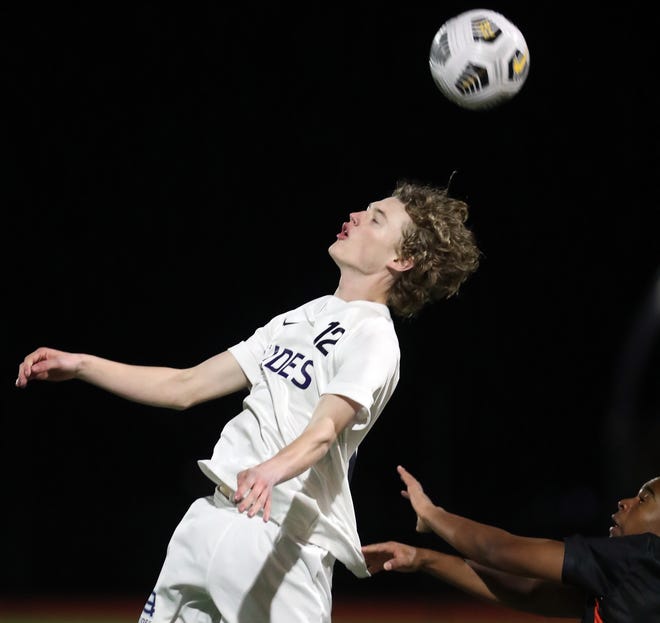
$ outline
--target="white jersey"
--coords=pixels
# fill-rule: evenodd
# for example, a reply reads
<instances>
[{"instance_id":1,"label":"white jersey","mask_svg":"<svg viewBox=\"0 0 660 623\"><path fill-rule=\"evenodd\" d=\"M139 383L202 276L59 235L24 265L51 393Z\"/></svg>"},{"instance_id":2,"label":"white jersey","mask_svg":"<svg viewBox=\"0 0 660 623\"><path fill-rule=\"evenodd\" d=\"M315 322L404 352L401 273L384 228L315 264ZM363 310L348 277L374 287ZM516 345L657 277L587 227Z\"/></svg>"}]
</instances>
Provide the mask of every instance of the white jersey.
<instances>
[{"instance_id":1,"label":"white jersey","mask_svg":"<svg viewBox=\"0 0 660 623\"><path fill-rule=\"evenodd\" d=\"M317 545L327 550L358 577L368 576L359 538L347 474L350 458L382 412L398 383L400 354L398 341L387 305L364 301L347 302L333 295L326 295L276 317L259 329L249 338L229 348L251 383L251 391L243 402L243 411L225 425L210 459L198 461L200 468L216 484L223 483L236 490L238 472L269 459L302 434L322 394L336 394L350 398L362 406L353 425L344 430L322 460L302 474L273 487L271 518L296 539Z\"/></svg>"}]
</instances>

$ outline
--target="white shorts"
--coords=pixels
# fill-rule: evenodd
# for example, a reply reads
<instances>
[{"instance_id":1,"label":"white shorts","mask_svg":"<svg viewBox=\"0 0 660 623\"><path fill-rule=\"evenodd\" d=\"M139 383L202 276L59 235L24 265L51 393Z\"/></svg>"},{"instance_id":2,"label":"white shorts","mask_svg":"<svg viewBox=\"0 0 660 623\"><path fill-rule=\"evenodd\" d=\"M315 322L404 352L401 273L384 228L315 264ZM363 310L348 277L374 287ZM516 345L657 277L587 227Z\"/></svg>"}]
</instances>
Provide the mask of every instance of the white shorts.
<instances>
[{"instance_id":1,"label":"white shorts","mask_svg":"<svg viewBox=\"0 0 660 623\"><path fill-rule=\"evenodd\" d=\"M173 533L159 577L139 619L140 623L331 623L331 589L334 557L315 545L298 543L283 533L276 523L263 521L260 516L250 517L240 512L217 488L213 496L197 499L191 506Z\"/></svg>"}]
</instances>

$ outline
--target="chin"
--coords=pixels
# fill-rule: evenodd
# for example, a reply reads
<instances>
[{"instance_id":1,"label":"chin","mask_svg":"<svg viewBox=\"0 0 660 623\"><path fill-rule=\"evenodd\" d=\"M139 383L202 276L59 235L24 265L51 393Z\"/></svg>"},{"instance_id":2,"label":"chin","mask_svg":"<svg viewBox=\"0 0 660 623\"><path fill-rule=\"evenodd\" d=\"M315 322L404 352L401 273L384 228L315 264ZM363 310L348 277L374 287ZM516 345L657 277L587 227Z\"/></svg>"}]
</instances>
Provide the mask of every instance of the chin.
<instances>
[{"instance_id":1,"label":"chin","mask_svg":"<svg viewBox=\"0 0 660 623\"><path fill-rule=\"evenodd\" d=\"M338 247L339 245L339 241L336 241L328 247L328 253L333 260L337 263L338 263L338 256L340 255Z\"/></svg>"}]
</instances>

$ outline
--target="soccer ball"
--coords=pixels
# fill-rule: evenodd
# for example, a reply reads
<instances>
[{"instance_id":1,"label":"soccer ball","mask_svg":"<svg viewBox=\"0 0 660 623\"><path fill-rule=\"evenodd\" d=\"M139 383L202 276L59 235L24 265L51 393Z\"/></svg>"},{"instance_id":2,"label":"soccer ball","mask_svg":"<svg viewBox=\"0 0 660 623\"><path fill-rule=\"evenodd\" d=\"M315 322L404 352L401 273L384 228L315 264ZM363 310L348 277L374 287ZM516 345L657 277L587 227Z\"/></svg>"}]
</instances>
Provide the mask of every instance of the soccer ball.
<instances>
[{"instance_id":1,"label":"soccer ball","mask_svg":"<svg viewBox=\"0 0 660 623\"><path fill-rule=\"evenodd\" d=\"M519 29L509 20L493 10L476 9L464 12L446 21L435 34L431 46L429 57L430 70L435 84L449 100L466 109L490 109L510 99L519 92L528 76L530 64L529 51L524 37Z\"/></svg>"}]
</instances>

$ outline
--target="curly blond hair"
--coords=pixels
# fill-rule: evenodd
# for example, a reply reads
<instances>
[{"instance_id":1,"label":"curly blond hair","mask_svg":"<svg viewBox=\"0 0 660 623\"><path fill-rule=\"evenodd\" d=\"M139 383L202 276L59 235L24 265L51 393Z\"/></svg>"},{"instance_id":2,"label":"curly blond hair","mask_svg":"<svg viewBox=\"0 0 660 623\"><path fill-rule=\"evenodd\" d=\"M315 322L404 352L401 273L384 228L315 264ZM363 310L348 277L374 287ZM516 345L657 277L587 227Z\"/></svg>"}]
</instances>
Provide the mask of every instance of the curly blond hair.
<instances>
[{"instance_id":1,"label":"curly blond hair","mask_svg":"<svg viewBox=\"0 0 660 623\"><path fill-rule=\"evenodd\" d=\"M398 182L392 195L402 202L413 223L403 233L399 251L403 258L412 260L414 265L411 269L402 272L389 293L388 304L394 314L401 317L413 317L429 302L448 298L458 293L460 287L479 265L480 253L473 233L466 225L468 206L465 202L449 196L447 189L403 180Z\"/></svg>"}]
</instances>

